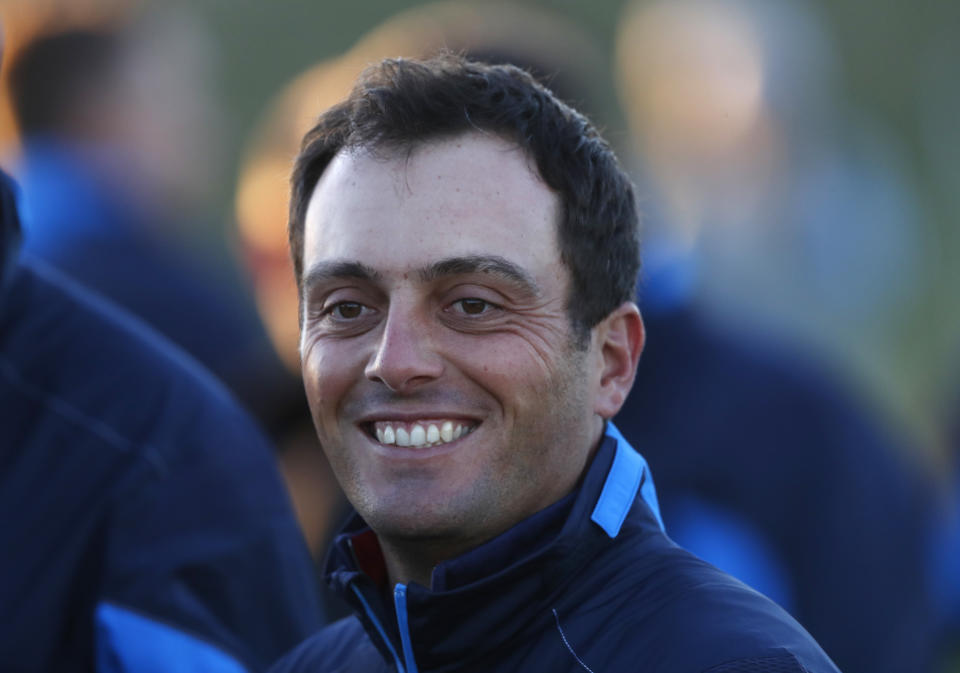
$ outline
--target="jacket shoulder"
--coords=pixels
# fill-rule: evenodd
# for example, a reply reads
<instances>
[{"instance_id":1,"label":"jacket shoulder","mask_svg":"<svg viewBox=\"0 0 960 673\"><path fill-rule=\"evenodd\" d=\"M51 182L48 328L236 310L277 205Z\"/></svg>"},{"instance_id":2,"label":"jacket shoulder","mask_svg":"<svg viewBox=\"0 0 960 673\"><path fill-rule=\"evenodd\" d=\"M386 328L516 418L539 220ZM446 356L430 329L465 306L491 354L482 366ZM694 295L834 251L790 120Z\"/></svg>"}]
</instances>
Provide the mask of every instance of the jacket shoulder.
<instances>
[{"instance_id":1,"label":"jacket shoulder","mask_svg":"<svg viewBox=\"0 0 960 673\"><path fill-rule=\"evenodd\" d=\"M591 650L617 652L621 662L642 662L642 670L679 672L838 673L834 664L807 632L778 605L742 583L672 543L662 534L659 539L608 559L593 577L601 583L591 583L590 597L559 620L567 638L590 644Z\"/></svg>"}]
</instances>

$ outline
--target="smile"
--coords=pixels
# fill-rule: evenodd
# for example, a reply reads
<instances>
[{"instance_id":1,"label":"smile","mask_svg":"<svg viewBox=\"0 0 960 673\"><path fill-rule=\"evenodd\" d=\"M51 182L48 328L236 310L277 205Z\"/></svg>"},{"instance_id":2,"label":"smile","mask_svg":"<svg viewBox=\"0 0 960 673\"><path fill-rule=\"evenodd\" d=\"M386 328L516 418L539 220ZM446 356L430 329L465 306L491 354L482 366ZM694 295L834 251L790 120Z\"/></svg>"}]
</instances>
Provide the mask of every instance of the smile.
<instances>
[{"instance_id":1,"label":"smile","mask_svg":"<svg viewBox=\"0 0 960 673\"><path fill-rule=\"evenodd\" d=\"M477 425L460 421L441 420L437 421L402 422L398 421L379 421L372 423L374 437L382 444L417 448L428 447L452 442L468 434L474 430Z\"/></svg>"}]
</instances>

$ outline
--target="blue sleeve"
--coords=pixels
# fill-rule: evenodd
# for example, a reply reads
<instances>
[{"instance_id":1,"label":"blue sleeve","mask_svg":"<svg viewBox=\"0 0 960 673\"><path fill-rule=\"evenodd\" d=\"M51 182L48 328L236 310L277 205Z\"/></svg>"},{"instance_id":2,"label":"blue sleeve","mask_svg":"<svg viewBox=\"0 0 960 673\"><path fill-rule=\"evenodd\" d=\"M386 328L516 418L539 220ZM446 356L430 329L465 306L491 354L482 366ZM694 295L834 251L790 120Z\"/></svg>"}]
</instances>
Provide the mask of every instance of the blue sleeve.
<instances>
[{"instance_id":1,"label":"blue sleeve","mask_svg":"<svg viewBox=\"0 0 960 673\"><path fill-rule=\"evenodd\" d=\"M169 408L158 410L158 424L169 428L175 421L185 439L174 459L144 467L146 474L134 478L123 492L109 526L108 559L103 599L120 608L149 616L154 620L174 624L194 638L216 644L226 655L253 670L261 670L321 626L314 570L269 447L243 415L207 405L193 406L172 398ZM114 628L98 631L98 637L116 635L116 629L136 623L128 619L113 622ZM138 639L113 638L112 642L120 649ZM159 648L155 655L169 658L171 650Z\"/></svg>"},{"instance_id":2,"label":"blue sleeve","mask_svg":"<svg viewBox=\"0 0 960 673\"><path fill-rule=\"evenodd\" d=\"M101 603L96 610L96 670L100 673L124 673L130 671L141 673L247 673L247 669L238 661L214 645L177 628L119 606L108 603Z\"/></svg>"},{"instance_id":3,"label":"blue sleeve","mask_svg":"<svg viewBox=\"0 0 960 673\"><path fill-rule=\"evenodd\" d=\"M753 522L739 512L685 492L674 499L671 509L669 535L681 546L763 594L790 612L795 611L794 589L787 567L779 556L776 547Z\"/></svg>"}]
</instances>

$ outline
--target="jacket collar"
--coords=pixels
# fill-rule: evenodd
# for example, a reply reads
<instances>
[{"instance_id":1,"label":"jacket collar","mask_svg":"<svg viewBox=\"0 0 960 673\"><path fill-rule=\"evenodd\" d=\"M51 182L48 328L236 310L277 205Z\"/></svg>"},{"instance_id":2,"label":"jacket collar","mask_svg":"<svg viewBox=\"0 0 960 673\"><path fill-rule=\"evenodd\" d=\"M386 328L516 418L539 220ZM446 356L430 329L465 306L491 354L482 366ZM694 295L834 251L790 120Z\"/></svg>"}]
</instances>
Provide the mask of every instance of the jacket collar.
<instances>
[{"instance_id":1,"label":"jacket collar","mask_svg":"<svg viewBox=\"0 0 960 673\"><path fill-rule=\"evenodd\" d=\"M404 661L404 641L399 631L407 627L407 651L422 669L443 670L502 648L536 630L569 584L575 582L580 570L589 560L613 544L627 515L638 499L647 503L644 509L662 529L653 481L644 458L631 447L612 424L608 423L604 438L579 487L573 493L480 546L435 568L430 589L412 582L405 590L405 613L398 621L396 609L384 601L383 562L374 535L356 513L336 539L327 561L326 574L329 585L352 605L369 635L388 660Z\"/></svg>"}]
</instances>

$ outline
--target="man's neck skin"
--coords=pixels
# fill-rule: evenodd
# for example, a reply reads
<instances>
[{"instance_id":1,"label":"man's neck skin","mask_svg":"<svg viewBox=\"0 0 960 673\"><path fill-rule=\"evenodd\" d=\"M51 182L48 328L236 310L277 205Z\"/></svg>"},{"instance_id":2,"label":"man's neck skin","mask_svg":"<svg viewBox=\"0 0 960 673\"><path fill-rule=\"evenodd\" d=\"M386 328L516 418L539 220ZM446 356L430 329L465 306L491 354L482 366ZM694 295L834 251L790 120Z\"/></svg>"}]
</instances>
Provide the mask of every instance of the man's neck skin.
<instances>
[{"instance_id":1,"label":"man's neck skin","mask_svg":"<svg viewBox=\"0 0 960 673\"><path fill-rule=\"evenodd\" d=\"M412 581L428 588L432 587L432 571L439 563L458 556L487 542L491 538L438 538L434 540L397 538L377 534L385 563L390 586L395 586L400 583L406 584ZM605 424L604 420L598 417L599 423L593 447L587 457L584 469L590 464L603 439ZM571 488L562 494L555 502L568 495L579 481L581 474Z\"/></svg>"},{"instance_id":2,"label":"man's neck skin","mask_svg":"<svg viewBox=\"0 0 960 673\"><path fill-rule=\"evenodd\" d=\"M432 572L434 567L442 561L456 556L473 547L464 544L452 545L448 540L436 541L393 539L379 536L380 543L391 588L401 583L415 582L429 588L432 584Z\"/></svg>"}]
</instances>

